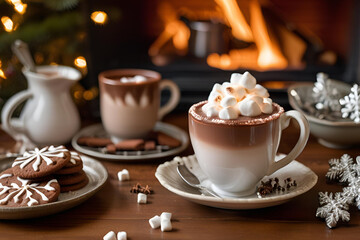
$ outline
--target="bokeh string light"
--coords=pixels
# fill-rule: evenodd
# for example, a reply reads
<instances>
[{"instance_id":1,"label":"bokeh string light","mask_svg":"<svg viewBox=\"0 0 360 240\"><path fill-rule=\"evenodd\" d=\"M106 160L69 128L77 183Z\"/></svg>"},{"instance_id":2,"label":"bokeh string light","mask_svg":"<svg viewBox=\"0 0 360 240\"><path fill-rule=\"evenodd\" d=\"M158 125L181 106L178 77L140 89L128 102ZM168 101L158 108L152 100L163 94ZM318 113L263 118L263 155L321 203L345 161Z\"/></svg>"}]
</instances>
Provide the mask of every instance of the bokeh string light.
<instances>
[{"instance_id":1,"label":"bokeh string light","mask_svg":"<svg viewBox=\"0 0 360 240\"><path fill-rule=\"evenodd\" d=\"M8 12L2 12L0 16L0 24L4 31L9 34L16 33L15 35L24 36L21 32L17 32L16 31L21 23L26 29L26 33L29 28L26 16L29 18L28 6L33 3L21 0L5 0L4 5L8 4L11 7ZM49 50L43 47L39 47L38 49L35 49L33 53L36 64L41 65L45 64L54 65L58 65L63 64L64 58ZM93 87L87 90L79 84L75 84L81 86L74 86L74 90L72 91L74 99L79 102L90 101L98 96L98 87ZM87 73L87 59L77 51L71 59L71 55L66 56L65 64L71 64L81 72L85 76ZM94 11L89 15L89 19L95 24L104 25L109 21L109 17L107 13L103 11ZM8 58L6 63L0 61L0 85L5 80L10 78L6 76L8 72L6 69L10 66L13 66L18 63L11 63L14 58ZM44 1L44 6L51 6ZM78 38L78 42L84 40ZM31 45L31 40L27 40L28 41ZM82 34L81 30L78 34ZM31 39L31 37L24 37ZM74 2L79 3L76 1L71 1ZM73 3L71 7L74 7ZM46 29L51 31L52 29Z\"/></svg>"}]
</instances>

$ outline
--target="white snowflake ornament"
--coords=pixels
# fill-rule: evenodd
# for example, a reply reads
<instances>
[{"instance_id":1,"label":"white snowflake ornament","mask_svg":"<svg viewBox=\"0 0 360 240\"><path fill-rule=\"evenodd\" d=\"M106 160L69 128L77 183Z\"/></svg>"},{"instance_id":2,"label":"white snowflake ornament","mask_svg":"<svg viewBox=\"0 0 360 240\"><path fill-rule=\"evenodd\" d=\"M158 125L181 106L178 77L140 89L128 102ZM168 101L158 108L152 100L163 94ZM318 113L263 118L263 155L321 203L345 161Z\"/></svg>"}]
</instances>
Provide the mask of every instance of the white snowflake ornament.
<instances>
[{"instance_id":1,"label":"white snowflake ornament","mask_svg":"<svg viewBox=\"0 0 360 240\"><path fill-rule=\"evenodd\" d=\"M329 163L330 167L326 175L330 180L339 180L339 181L344 183L349 182L349 178L350 178L356 175L359 175L360 171L360 167L359 163L360 159L359 157L357 157L357 161L355 164L352 158L347 154L345 154L339 159L333 159L329 160Z\"/></svg>"},{"instance_id":2,"label":"white snowflake ornament","mask_svg":"<svg viewBox=\"0 0 360 240\"><path fill-rule=\"evenodd\" d=\"M319 203L324 206L317 208L316 215L318 217L325 218L326 224L329 228L332 228L336 226L338 221L340 220L348 222L350 219L350 214L348 211L349 207L348 200L347 198L342 196L342 194L338 192L333 195L333 193L328 194L327 192L324 193L320 192L319 195Z\"/></svg>"},{"instance_id":3,"label":"white snowflake ornament","mask_svg":"<svg viewBox=\"0 0 360 240\"><path fill-rule=\"evenodd\" d=\"M355 163L353 160L348 154L344 154L340 159L333 159L329 160L330 168L326 175L330 180L337 180L342 183L347 183L348 185L344 187L342 192L336 192L334 197L332 193L328 194L327 192L323 193L319 192L319 201L322 206L317 209L316 216L318 217L325 218L327 226L331 228L335 227L339 219L343 221L350 221L349 205L355 204L360 211L360 156L357 157Z\"/></svg>"},{"instance_id":4,"label":"white snowflake ornament","mask_svg":"<svg viewBox=\"0 0 360 240\"><path fill-rule=\"evenodd\" d=\"M348 118L348 117L356 123L360 123L360 89L358 85L356 84L355 83L351 89L351 93L343 98L339 100L340 104L344 107L342 108L341 109L342 117L344 118Z\"/></svg>"},{"instance_id":5,"label":"white snowflake ornament","mask_svg":"<svg viewBox=\"0 0 360 240\"><path fill-rule=\"evenodd\" d=\"M313 92L312 94L315 102L316 102L315 107L317 110L334 111L339 111L341 107L338 100L340 97L338 89L334 87L330 80L328 75L324 73L318 73L316 77L317 81L317 82L314 83Z\"/></svg>"},{"instance_id":6,"label":"white snowflake ornament","mask_svg":"<svg viewBox=\"0 0 360 240\"><path fill-rule=\"evenodd\" d=\"M355 203L355 204L360 211L360 178L355 178L353 179L352 179L348 186L343 189L343 195L349 199L350 203Z\"/></svg>"}]
</instances>

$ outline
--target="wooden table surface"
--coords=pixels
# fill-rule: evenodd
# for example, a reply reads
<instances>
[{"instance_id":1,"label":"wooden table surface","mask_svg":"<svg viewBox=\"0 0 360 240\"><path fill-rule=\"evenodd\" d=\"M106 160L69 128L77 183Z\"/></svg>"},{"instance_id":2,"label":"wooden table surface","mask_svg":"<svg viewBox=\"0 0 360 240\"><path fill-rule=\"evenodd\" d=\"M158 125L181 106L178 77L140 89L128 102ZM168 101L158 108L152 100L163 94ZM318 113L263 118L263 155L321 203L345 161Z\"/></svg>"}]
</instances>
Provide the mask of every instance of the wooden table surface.
<instances>
[{"instance_id":1,"label":"wooden table surface","mask_svg":"<svg viewBox=\"0 0 360 240\"><path fill-rule=\"evenodd\" d=\"M339 223L337 228L331 229L326 227L324 220L315 217L315 213L318 206L318 192L330 191L332 192L341 191L341 186L327 183L325 177L329 167L328 160L332 158L339 158L346 153L355 158L360 153L359 148L341 150L324 148L311 136L306 147L297 160L313 170L319 176L318 183L310 191L282 205L262 209L248 210L226 210L209 207L190 202L162 187L154 175L158 165L173 158L173 157L131 163L127 162L101 161L108 171L109 177L103 188L84 203L69 210L41 218L20 220L0 220L0 239L102 239L104 235L110 231L126 231L129 240L144 239L279 239L360 239L360 212L354 207L350 208L351 219L349 223ZM159 229L152 229L147 221L152 217L165 211L173 214L172 222L173 230L169 232L163 232ZM154 193L148 197L148 204L137 204L137 195L129 192L130 188L137 183L150 186L154 189ZM292 148L297 137L297 128L293 127L285 131L279 151L286 153ZM173 113L166 117L163 121L177 126L187 131L187 113ZM117 172L125 168L128 169L131 177L130 181L119 182L117 178ZM12 146L13 141L1 131L0 136L0 144L2 148ZM178 156L186 156L194 153L190 146Z\"/></svg>"}]
</instances>

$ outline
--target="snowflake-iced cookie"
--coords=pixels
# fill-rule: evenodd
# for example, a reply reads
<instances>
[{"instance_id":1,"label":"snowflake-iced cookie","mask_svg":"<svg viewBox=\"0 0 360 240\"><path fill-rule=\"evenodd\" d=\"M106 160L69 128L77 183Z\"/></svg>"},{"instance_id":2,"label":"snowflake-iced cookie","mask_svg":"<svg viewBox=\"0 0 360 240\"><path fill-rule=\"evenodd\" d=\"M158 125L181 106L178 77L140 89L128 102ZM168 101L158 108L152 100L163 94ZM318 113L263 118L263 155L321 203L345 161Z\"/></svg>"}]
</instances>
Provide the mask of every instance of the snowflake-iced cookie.
<instances>
[{"instance_id":1,"label":"snowflake-iced cookie","mask_svg":"<svg viewBox=\"0 0 360 240\"><path fill-rule=\"evenodd\" d=\"M61 192L64 192L77 190L85 186L86 186L89 181L89 180L86 174L83 170L80 170L79 172L71 174L55 175L55 177L58 181L61 187Z\"/></svg>"},{"instance_id":2,"label":"snowflake-iced cookie","mask_svg":"<svg viewBox=\"0 0 360 240\"><path fill-rule=\"evenodd\" d=\"M80 156L77 152L73 152L72 150L71 155L71 160L62 168L55 173L56 174L60 175L67 174L71 174L76 173L82 170L83 168L83 162Z\"/></svg>"},{"instance_id":3,"label":"snowflake-iced cookie","mask_svg":"<svg viewBox=\"0 0 360 240\"><path fill-rule=\"evenodd\" d=\"M23 206L31 206L43 204L52 202L56 201L60 193L60 187L56 179L52 179L41 182L33 182L29 180L18 177L13 174L13 169L8 169L1 173L0 174L0 206L16 207Z\"/></svg>"},{"instance_id":4,"label":"snowflake-iced cookie","mask_svg":"<svg viewBox=\"0 0 360 240\"><path fill-rule=\"evenodd\" d=\"M12 165L14 175L23 178L27 179L43 177L51 174L57 171L65 166L70 160L70 153L65 147L61 146L56 147L52 146L48 146L41 149L36 148L32 150L25 152L24 155L15 159Z\"/></svg>"}]
</instances>

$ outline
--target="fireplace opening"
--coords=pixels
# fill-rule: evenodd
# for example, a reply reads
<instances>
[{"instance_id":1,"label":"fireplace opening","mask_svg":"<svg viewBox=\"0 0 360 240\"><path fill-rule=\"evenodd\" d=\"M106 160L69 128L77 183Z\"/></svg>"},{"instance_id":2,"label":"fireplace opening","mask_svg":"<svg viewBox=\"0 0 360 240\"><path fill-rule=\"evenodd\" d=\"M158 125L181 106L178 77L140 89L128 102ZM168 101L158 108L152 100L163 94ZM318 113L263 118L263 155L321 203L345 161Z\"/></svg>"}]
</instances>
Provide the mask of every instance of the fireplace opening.
<instances>
[{"instance_id":1,"label":"fireplace opening","mask_svg":"<svg viewBox=\"0 0 360 240\"><path fill-rule=\"evenodd\" d=\"M200 0L196 1L184 0L180 1L172 0L139 0L135 2L106 0L100 2L91 0L86 7L89 13L98 10L120 9L121 16L117 22L111 22L111 14L107 24L101 25L88 24L88 35L89 51L87 85L97 84L97 74L106 69L131 67L152 69L160 72L164 78L172 79L180 86L182 97L178 109L187 110L190 105L206 98L214 83L228 81L232 72L250 71L261 84L268 88L272 98L279 103L288 108L286 89L292 83L302 81L315 81L317 72L326 72L333 78L349 82L359 81L358 67L359 61L359 21L355 13L360 11L359 4L354 0L315 1L309 0L297 1L275 0L248 0L244 1L230 0Z\"/></svg>"}]
</instances>

